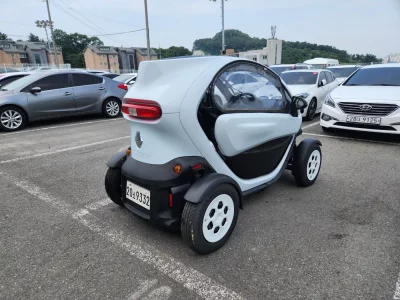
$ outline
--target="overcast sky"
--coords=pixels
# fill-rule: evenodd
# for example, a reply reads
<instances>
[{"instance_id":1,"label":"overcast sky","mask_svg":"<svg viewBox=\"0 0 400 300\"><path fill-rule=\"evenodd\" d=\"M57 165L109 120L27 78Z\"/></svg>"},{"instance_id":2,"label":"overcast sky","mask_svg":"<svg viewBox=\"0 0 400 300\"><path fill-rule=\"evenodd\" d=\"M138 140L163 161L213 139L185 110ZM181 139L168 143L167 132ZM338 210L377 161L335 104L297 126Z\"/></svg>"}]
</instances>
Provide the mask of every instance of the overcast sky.
<instances>
[{"instance_id":1,"label":"overcast sky","mask_svg":"<svg viewBox=\"0 0 400 300\"><path fill-rule=\"evenodd\" d=\"M350 53L373 53L379 57L400 52L400 0L231 0L225 1L225 29L239 29L253 37L270 38L270 25L277 25L277 38L289 41L301 41L329 45L346 50ZM214 2L207 0L148 0L150 39L152 47L184 46L192 50L193 41L199 38L211 37L221 30L220 1ZM144 28L145 24L143 0L48 0L54 3L50 6L55 27L70 33L77 32L91 35L120 32ZM46 5L42 0L0 0L1 6L0 31L5 33L15 40L32 32L42 38L46 37L43 29L37 28L34 22L38 19L48 19ZM122 46L146 46L146 38L145 31L101 38L106 45ZM88 23L89 27L75 19L67 13ZM93 23L89 23L84 17Z\"/></svg>"}]
</instances>

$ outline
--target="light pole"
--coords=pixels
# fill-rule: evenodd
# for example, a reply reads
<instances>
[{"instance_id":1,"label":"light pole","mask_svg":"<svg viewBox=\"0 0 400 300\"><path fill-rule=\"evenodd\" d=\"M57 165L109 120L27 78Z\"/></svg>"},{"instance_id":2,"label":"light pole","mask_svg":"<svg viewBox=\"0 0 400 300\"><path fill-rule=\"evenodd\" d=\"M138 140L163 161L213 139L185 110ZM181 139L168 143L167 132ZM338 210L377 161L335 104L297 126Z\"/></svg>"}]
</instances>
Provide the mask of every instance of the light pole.
<instances>
[{"instance_id":1,"label":"light pole","mask_svg":"<svg viewBox=\"0 0 400 300\"><path fill-rule=\"evenodd\" d=\"M59 66L58 61L58 57L57 52L55 40L53 29L53 23L51 19L50 9L49 5L49 1L47 0L46 0L48 15L49 21L49 25L51 33L53 45L54 51L55 65L56 63L57 69Z\"/></svg>"},{"instance_id":2,"label":"light pole","mask_svg":"<svg viewBox=\"0 0 400 300\"><path fill-rule=\"evenodd\" d=\"M145 12L146 31L147 43L147 54L148 60L151 60L150 49L150 43L149 32L148 17L147 0L144 0Z\"/></svg>"},{"instance_id":3,"label":"light pole","mask_svg":"<svg viewBox=\"0 0 400 300\"><path fill-rule=\"evenodd\" d=\"M222 54L224 55L226 52L225 46L225 42L224 25L224 1L228 1L226 0L221 0L221 9L222 15L221 13L222 23ZM215 2L218 0L209 0Z\"/></svg>"},{"instance_id":4,"label":"light pole","mask_svg":"<svg viewBox=\"0 0 400 300\"><path fill-rule=\"evenodd\" d=\"M37 27L42 28L46 29L45 30L47 42L48 48L50 51L50 43L47 30L47 27L50 27L50 21L46 20L47 21L43 20L41 21L39 20L38 20L35 22ZM54 56L53 60L55 63L55 53Z\"/></svg>"}]
</instances>

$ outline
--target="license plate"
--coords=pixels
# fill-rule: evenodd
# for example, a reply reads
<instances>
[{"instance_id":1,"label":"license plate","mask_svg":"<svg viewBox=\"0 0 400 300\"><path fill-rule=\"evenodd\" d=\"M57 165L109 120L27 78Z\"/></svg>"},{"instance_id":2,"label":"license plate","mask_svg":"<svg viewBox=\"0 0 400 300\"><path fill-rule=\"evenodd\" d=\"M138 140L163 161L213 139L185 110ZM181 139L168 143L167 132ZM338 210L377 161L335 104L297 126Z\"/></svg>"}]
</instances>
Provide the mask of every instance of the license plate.
<instances>
[{"instance_id":1,"label":"license plate","mask_svg":"<svg viewBox=\"0 0 400 300\"><path fill-rule=\"evenodd\" d=\"M126 198L143 207L149 210L150 210L150 191L143 188L129 181L127 181L126 190Z\"/></svg>"},{"instance_id":2,"label":"license plate","mask_svg":"<svg viewBox=\"0 0 400 300\"><path fill-rule=\"evenodd\" d=\"M356 116L348 115L346 119L346 122L357 123L371 124L375 124L379 125L381 122L381 118L364 116Z\"/></svg>"}]
</instances>

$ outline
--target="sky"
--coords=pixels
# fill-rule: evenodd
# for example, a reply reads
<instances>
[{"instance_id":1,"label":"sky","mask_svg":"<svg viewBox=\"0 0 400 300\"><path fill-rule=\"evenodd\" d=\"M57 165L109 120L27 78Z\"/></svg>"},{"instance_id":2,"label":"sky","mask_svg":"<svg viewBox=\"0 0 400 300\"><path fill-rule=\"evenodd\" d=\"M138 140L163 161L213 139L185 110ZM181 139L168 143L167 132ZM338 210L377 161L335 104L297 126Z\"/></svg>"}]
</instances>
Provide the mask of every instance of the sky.
<instances>
[{"instance_id":1,"label":"sky","mask_svg":"<svg viewBox=\"0 0 400 300\"><path fill-rule=\"evenodd\" d=\"M253 37L266 38L271 37L270 26L277 25L277 38L289 41L304 41L312 43L328 45L347 51L351 54L360 54L371 53L381 57L391 53L400 53L400 0L235 0L226 0L225 5L225 29L237 29ZM195 39L212 37L221 30L221 0L215 2L208 0L148 0L150 39L151 47L183 46L192 49ZM70 33L77 32L89 35L96 35L137 30L145 28L144 0L49 0L54 27ZM24 39L31 32L45 39L44 29L35 27L35 20L48 20L46 4L43 0L0 0L1 5L0 30L14 39ZM132 33L100 37L106 45L131 47L146 47L146 30Z\"/></svg>"}]
</instances>

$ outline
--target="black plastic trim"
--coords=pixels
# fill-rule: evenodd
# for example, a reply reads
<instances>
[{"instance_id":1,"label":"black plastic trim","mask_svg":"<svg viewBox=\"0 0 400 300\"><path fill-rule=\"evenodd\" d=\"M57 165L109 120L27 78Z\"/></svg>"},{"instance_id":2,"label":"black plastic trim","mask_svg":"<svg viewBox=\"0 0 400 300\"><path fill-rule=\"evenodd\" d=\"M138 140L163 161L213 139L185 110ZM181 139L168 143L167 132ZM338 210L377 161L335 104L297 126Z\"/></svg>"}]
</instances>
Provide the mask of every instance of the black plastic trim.
<instances>
[{"instance_id":1,"label":"black plastic trim","mask_svg":"<svg viewBox=\"0 0 400 300\"><path fill-rule=\"evenodd\" d=\"M126 159L126 151L120 151L111 157L111 159L106 163L107 167L112 168L121 168L124 163Z\"/></svg>"}]
</instances>

